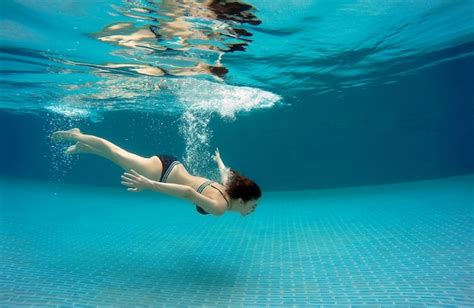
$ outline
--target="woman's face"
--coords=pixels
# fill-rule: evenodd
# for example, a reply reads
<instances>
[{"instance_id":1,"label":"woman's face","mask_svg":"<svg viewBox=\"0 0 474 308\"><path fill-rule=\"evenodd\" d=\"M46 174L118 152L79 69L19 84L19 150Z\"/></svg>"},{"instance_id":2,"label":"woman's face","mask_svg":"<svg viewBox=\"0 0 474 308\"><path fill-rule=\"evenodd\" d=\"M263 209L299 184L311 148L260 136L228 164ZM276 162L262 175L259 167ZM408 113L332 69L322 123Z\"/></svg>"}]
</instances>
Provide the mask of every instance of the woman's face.
<instances>
[{"instance_id":1,"label":"woman's face","mask_svg":"<svg viewBox=\"0 0 474 308\"><path fill-rule=\"evenodd\" d=\"M241 216L246 216L250 214L255 211L256 208L259 200L250 200L247 202L243 202L242 208L240 212L241 214Z\"/></svg>"}]
</instances>

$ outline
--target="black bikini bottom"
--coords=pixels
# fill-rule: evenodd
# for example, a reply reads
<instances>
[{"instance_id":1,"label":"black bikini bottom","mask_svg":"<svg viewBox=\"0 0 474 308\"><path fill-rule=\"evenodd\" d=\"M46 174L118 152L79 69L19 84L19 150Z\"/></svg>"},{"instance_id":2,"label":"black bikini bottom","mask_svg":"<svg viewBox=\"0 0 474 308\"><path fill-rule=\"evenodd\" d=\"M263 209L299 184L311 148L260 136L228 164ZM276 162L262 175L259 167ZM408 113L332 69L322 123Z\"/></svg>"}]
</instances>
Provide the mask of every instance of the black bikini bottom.
<instances>
[{"instance_id":1,"label":"black bikini bottom","mask_svg":"<svg viewBox=\"0 0 474 308\"><path fill-rule=\"evenodd\" d=\"M158 154L157 157L161 160L163 167L162 173L160 178L160 182L166 182L166 181L168 177L175 165L180 164L180 163L177 159L177 158L171 155L162 154ZM205 215L210 214L200 207L196 205L196 209L200 214ZM204 184L207 184L211 183L213 182L209 181ZM201 185L200 188L205 188L205 186ZM201 190L197 192L201 193L203 191Z\"/></svg>"},{"instance_id":2,"label":"black bikini bottom","mask_svg":"<svg viewBox=\"0 0 474 308\"><path fill-rule=\"evenodd\" d=\"M162 174L161 172L160 182L166 182L167 179L169 175L174 167L175 166L180 163L177 159L177 158L171 155L162 154L158 154L157 157L161 160L163 167Z\"/></svg>"}]
</instances>

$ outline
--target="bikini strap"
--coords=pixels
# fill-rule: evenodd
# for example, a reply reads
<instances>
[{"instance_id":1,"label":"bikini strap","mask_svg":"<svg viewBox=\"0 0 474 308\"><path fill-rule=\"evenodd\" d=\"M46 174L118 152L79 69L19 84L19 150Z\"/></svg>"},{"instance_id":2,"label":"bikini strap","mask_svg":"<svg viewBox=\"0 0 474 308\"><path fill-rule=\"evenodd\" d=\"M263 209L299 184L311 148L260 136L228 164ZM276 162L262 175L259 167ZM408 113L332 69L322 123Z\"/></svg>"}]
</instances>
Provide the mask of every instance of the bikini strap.
<instances>
[{"instance_id":1,"label":"bikini strap","mask_svg":"<svg viewBox=\"0 0 474 308\"><path fill-rule=\"evenodd\" d=\"M227 204L227 208L229 208L230 204L228 200L225 196L221 190L213 185L209 185L212 187L218 190L219 192L225 200Z\"/></svg>"},{"instance_id":2,"label":"bikini strap","mask_svg":"<svg viewBox=\"0 0 474 308\"><path fill-rule=\"evenodd\" d=\"M197 191L198 193L202 193L202 192L206 187L212 183L214 182L209 180L205 182L198 187Z\"/></svg>"},{"instance_id":3,"label":"bikini strap","mask_svg":"<svg viewBox=\"0 0 474 308\"><path fill-rule=\"evenodd\" d=\"M228 200L220 189L213 185L210 184L214 183L214 181L212 181L208 180L199 186L197 190L198 193L202 193L203 190L209 185L215 189L219 191L219 192L225 200L227 204L228 209L230 205L229 200Z\"/></svg>"},{"instance_id":4,"label":"bikini strap","mask_svg":"<svg viewBox=\"0 0 474 308\"><path fill-rule=\"evenodd\" d=\"M166 182L168 177L173 169L176 165L180 164L180 162L176 160L177 161L173 161L167 169L165 173L161 175L160 183L161 182Z\"/></svg>"}]
</instances>

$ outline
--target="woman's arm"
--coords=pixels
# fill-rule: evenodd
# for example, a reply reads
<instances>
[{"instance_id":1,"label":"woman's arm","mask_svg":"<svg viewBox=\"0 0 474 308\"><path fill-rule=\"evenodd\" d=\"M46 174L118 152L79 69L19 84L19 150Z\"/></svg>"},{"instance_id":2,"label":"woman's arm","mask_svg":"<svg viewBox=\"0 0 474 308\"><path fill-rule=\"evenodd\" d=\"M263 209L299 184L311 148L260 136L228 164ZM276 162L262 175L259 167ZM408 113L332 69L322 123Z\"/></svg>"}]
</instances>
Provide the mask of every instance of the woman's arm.
<instances>
[{"instance_id":1,"label":"woman's arm","mask_svg":"<svg viewBox=\"0 0 474 308\"><path fill-rule=\"evenodd\" d=\"M129 173L125 172L122 176L122 185L127 186L129 191L134 192L138 192L147 189L154 191L161 192L176 197L189 200L203 208L208 213L219 216L225 212L225 208L221 206L215 201L203 195L198 193L189 186L171 183L164 183L151 180L141 175L132 169Z\"/></svg>"},{"instance_id":2,"label":"woman's arm","mask_svg":"<svg viewBox=\"0 0 474 308\"><path fill-rule=\"evenodd\" d=\"M226 167L223 162L220 156L220 153L217 147L215 153L215 154L213 157L214 161L217 163L220 174L222 184L225 185L229 177L230 172L230 168Z\"/></svg>"}]
</instances>

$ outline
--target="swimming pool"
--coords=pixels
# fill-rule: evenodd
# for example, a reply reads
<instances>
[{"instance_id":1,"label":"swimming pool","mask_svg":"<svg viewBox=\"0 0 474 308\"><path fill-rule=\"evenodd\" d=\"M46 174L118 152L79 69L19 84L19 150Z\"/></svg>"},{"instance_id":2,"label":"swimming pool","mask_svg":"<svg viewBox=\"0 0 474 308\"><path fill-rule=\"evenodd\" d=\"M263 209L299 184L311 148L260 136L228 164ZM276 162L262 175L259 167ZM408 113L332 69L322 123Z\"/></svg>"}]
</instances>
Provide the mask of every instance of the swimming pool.
<instances>
[{"instance_id":1,"label":"swimming pool","mask_svg":"<svg viewBox=\"0 0 474 308\"><path fill-rule=\"evenodd\" d=\"M474 92L474 46L473 1L265 1L59 1L6 0L0 4L0 52L1 56L0 115L3 143L0 159L0 302L2 306L111 305L193 306L369 306L474 306L473 185L474 163ZM221 217L199 216L189 203L155 193L129 194L120 187L121 170L109 162L91 155L64 156L64 145L52 143L48 137L52 131L76 126L88 133L100 135L143 157L165 152L178 156L190 171L216 180L218 173L210 156L218 146L227 164L260 183L264 194L256 213L244 218L229 212Z\"/></svg>"},{"instance_id":2,"label":"swimming pool","mask_svg":"<svg viewBox=\"0 0 474 308\"><path fill-rule=\"evenodd\" d=\"M2 179L2 303L8 305L26 304L47 305L148 305L273 306L354 305L371 306L470 305L473 301L473 276L472 257L474 245L472 207L472 176L466 176L403 184L296 192L269 192L265 198L265 205L251 216L243 218L236 215L225 215L217 219L202 219L189 204L153 194L133 195L113 189L88 189L87 193L80 187L18 181L13 183Z\"/></svg>"}]
</instances>

